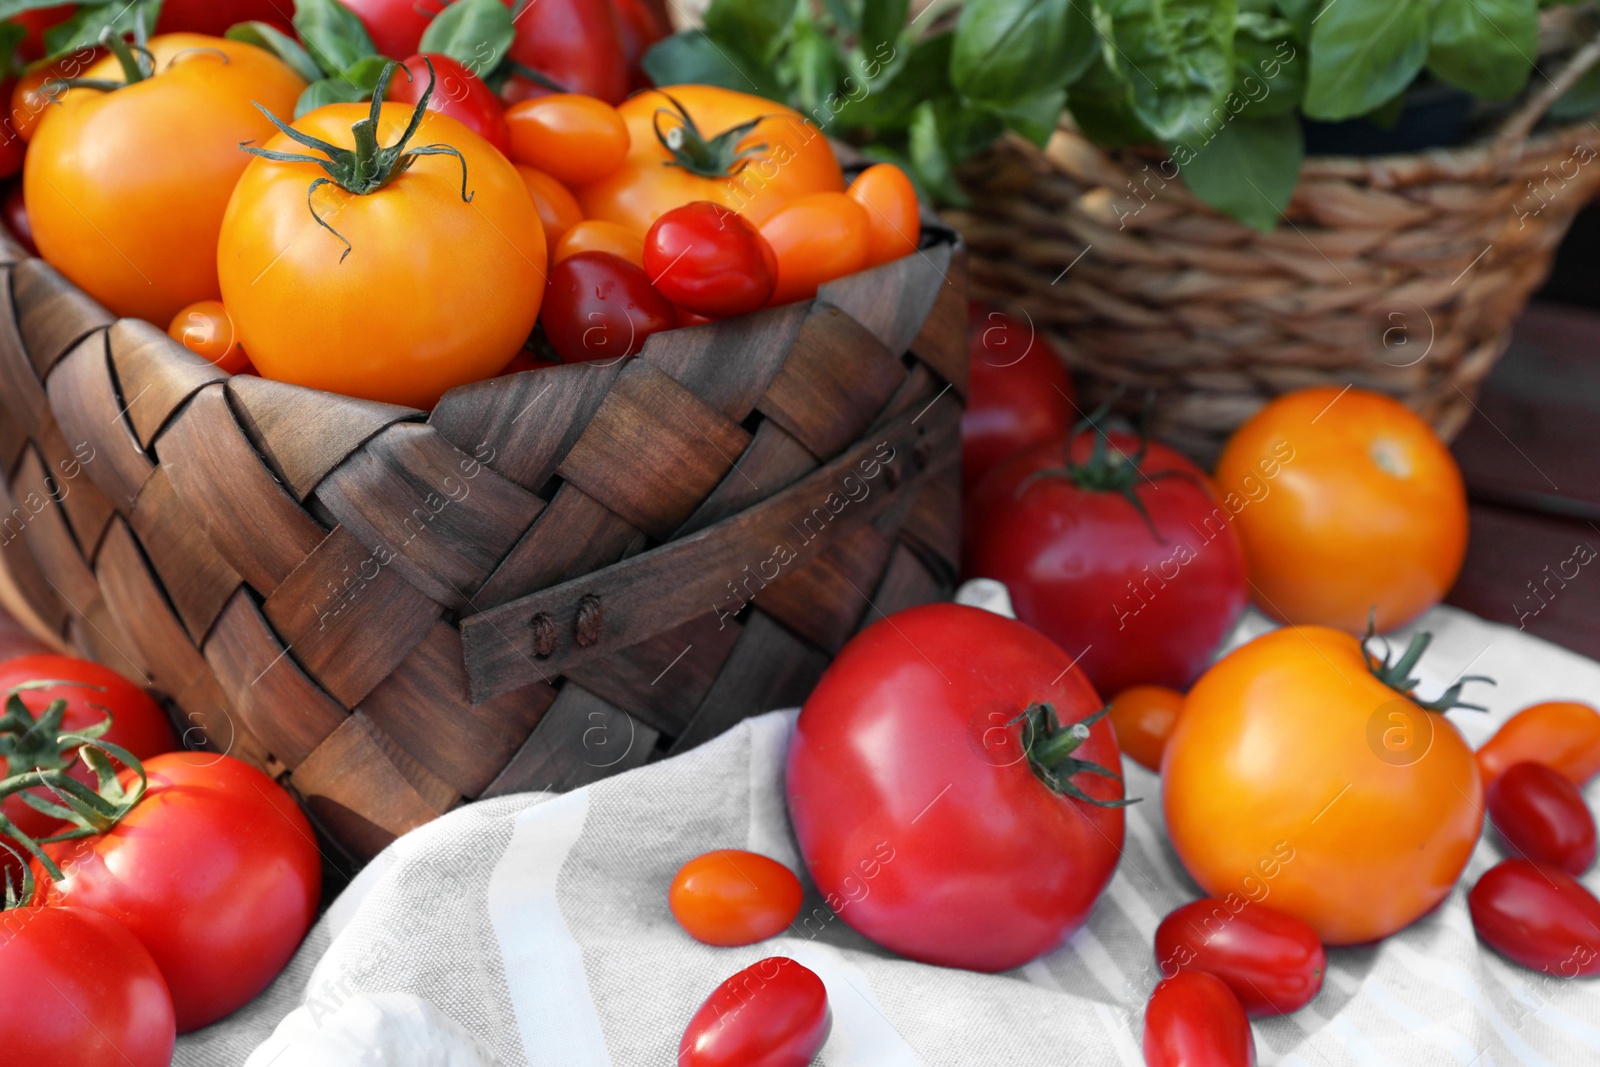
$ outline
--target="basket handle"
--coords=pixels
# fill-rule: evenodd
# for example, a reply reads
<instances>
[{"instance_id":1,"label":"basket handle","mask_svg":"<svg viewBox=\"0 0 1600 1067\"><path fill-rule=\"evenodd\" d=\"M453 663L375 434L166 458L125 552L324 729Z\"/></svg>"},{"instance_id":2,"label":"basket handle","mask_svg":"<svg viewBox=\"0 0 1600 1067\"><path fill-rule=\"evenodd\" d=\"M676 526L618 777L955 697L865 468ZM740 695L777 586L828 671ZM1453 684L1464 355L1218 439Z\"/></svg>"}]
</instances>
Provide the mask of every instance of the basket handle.
<instances>
[{"instance_id":1,"label":"basket handle","mask_svg":"<svg viewBox=\"0 0 1600 1067\"><path fill-rule=\"evenodd\" d=\"M1494 139L1495 156L1512 162L1519 156L1532 130L1559 98L1600 61L1600 33L1599 32L1575 52L1543 88L1509 116Z\"/></svg>"}]
</instances>

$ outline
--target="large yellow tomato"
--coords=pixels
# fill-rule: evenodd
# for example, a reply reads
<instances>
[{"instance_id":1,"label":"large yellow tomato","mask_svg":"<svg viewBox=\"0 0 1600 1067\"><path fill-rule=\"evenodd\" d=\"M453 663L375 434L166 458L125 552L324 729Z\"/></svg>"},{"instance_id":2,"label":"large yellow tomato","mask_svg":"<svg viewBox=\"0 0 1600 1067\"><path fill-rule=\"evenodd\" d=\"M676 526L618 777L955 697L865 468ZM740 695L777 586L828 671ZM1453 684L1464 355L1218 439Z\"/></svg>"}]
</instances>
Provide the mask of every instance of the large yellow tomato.
<instances>
[{"instance_id":1,"label":"large yellow tomato","mask_svg":"<svg viewBox=\"0 0 1600 1067\"><path fill-rule=\"evenodd\" d=\"M1188 693L1162 759L1162 798L1169 835L1183 864L1208 895L1256 900L1306 921L1330 946L1375 940L1401 929L1434 907L1451 889L1468 861L1482 828L1482 788L1473 752L1447 718L1404 695L1419 648L1414 647L1389 668L1368 658L1357 638L1328 627L1287 627L1259 637L1217 662Z\"/></svg>"},{"instance_id":2,"label":"large yellow tomato","mask_svg":"<svg viewBox=\"0 0 1600 1067\"><path fill-rule=\"evenodd\" d=\"M24 195L34 237L43 257L116 315L141 317L164 327L185 305L219 296L215 249L229 195L249 162L239 143L266 139L274 129L254 103L289 118L306 83L266 50L231 40L183 33L159 36L147 42L155 73L110 92L86 87L69 89L60 105L47 107L32 140L25 164ZM81 73L80 78L122 83L129 78L116 56L107 56Z\"/></svg>"},{"instance_id":3,"label":"large yellow tomato","mask_svg":"<svg viewBox=\"0 0 1600 1067\"><path fill-rule=\"evenodd\" d=\"M617 108L628 127L631 145L623 165L605 177L575 190L586 216L622 224L642 235L663 212L693 201L712 201L738 212L759 228L767 218L797 197L816 192L844 192L843 174L824 134L797 112L764 99L712 86L671 86L637 94Z\"/></svg>"},{"instance_id":4,"label":"large yellow tomato","mask_svg":"<svg viewBox=\"0 0 1600 1067\"><path fill-rule=\"evenodd\" d=\"M355 159L356 126L370 120L369 105L338 104L317 109L294 124L296 133L334 145L347 172L341 185L314 162L255 158L240 180L224 220L218 253L223 297L244 348L264 377L368 399L427 409L449 388L494 375L515 356L530 334L542 300L547 249L538 211L518 170L497 150L459 122L429 110L387 176L375 162ZM398 145L414 113L410 104L383 103L369 151ZM264 146L267 151L325 159L328 155L281 134Z\"/></svg>"}]
</instances>

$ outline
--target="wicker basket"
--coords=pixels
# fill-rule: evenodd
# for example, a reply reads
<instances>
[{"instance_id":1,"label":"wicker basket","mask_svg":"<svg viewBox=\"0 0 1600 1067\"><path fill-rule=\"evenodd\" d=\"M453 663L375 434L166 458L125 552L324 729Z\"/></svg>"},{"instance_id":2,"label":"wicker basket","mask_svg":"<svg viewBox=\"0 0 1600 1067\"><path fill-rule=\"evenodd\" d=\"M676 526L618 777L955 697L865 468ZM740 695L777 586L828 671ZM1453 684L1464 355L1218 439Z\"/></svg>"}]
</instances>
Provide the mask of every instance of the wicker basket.
<instances>
[{"instance_id":1,"label":"wicker basket","mask_svg":"<svg viewBox=\"0 0 1600 1067\"><path fill-rule=\"evenodd\" d=\"M969 164L963 174L974 207L946 215L970 244L974 296L1023 313L1057 341L1084 388L1087 409L1125 389L1120 403L1133 412L1154 392L1151 431L1209 464L1230 432L1275 394L1316 384L1352 384L1400 397L1450 438L1469 417L1478 385L1507 347L1511 325L1544 277L1573 216L1600 187L1600 128L1587 122L1529 136L1555 99L1600 57L1600 41L1583 47L1486 142L1456 149L1374 158L1309 157L1281 226L1266 235L1208 209L1178 180L1162 179L1163 153L1101 150L1074 129L1060 129L1043 150L1014 137Z\"/></svg>"},{"instance_id":2,"label":"wicker basket","mask_svg":"<svg viewBox=\"0 0 1600 1067\"><path fill-rule=\"evenodd\" d=\"M706 740L749 713L798 703L844 640L880 614L948 595L958 560L960 399L965 389L965 258L953 233L930 227L920 254L826 285L816 301L652 338L638 358L523 373L451 391L430 414L217 371L141 320L115 320L43 262L0 247L0 454L6 475L0 538L13 580L37 615L71 646L152 683L171 697L189 737L259 764L295 791L321 829L356 861L465 800L524 790L570 788Z\"/></svg>"}]
</instances>

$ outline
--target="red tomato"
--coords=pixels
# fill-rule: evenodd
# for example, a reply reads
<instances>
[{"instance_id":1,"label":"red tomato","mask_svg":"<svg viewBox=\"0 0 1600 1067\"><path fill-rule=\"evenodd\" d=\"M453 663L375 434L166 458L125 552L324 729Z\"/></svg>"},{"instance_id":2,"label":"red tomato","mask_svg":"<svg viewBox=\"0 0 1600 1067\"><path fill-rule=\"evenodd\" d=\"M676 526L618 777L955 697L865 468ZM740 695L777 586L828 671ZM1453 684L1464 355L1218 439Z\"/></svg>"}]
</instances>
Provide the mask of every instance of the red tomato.
<instances>
[{"instance_id":1,"label":"red tomato","mask_svg":"<svg viewBox=\"0 0 1600 1067\"><path fill-rule=\"evenodd\" d=\"M803 895L799 881L788 868L767 857L743 850L725 849L706 853L687 862L674 877L669 893L669 905L675 918L691 936L706 944L729 947L753 944L780 934L798 915Z\"/></svg>"},{"instance_id":2,"label":"red tomato","mask_svg":"<svg viewBox=\"0 0 1600 1067\"><path fill-rule=\"evenodd\" d=\"M565 92L596 97L610 104L620 104L629 94L629 75L615 11L610 3L599 0L538 0L530 3L519 0L506 0L517 9L516 36L509 53L510 60L539 73ZM507 100L516 101L540 95L538 82L513 74L501 93Z\"/></svg>"},{"instance_id":3,"label":"red tomato","mask_svg":"<svg viewBox=\"0 0 1600 1067\"><path fill-rule=\"evenodd\" d=\"M26 990L27 1008L0 1012L0 1044L7 1064L68 1065L72 1067L167 1067L173 1055L175 1036L173 1008L161 973L140 941L111 918L83 908L20 908L0 913L0 970L15 994Z\"/></svg>"},{"instance_id":4,"label":"red tomato","mask_svg":"<svg viewBox=\"0 0 1600 1067\"><path fill-rule=\"evenodd\" d=\"M16 130L14 121L8 117L7 121L0 125L0 179L9 178L21 172L26 151L27 143ZM0 81L0 100L10 100L15 90L17 80L12 76Z\"/></svg>"},{"instance_id":5,"label":"red tomato","mask_svg":"<svg viewBox=\"0 0 1600 1067\"><path fill-rule=\"evenodd\" d=\"M379 53L385 56L396 58L416 54L422 37L433 19L451 0L341 0L344 4L360 18Z\"/></svg>"},{"instance_id":6,"label":"red tomato","mask_svg":"<svg viewBox=\"0 0 1600 1067\"><path fill-rule=\"evenodd\" d=\"M580 252L562 260L551 271L540 319L550 343L564 362L610 360L640 352L650 335L677 326L673 305L655 289L642 269L607 252Z\"/></svg>"},{"instance_id":7,"label":"red tomato","mask_svg":"<svg viewBox=\"0 0 1600 1067\"><path fill-rule=\"evenodd\" d=\"M1322 988L1326 965L1326 952L1310 925L1261 904L1236 896L1224 899L1204 898L1177 908L1159 924L1155 937L1155 953L1163 976L1196 970L1216 976L1226 983L1248 1015L1258 1017L1294 1012L1309 1003Z\"/></svg>"},{"instance_id":8,"label":"red tomato","mask_svg":"<svg viewBox=\"0 0 1600 1067\"><path fill-rule=\"evenodd\" d=\"M25 36L18 46L18 55L24 62L31 62L42 57L45 52L43 37L44 31L64 21L74 13L76 4L63 4L44 8L19 12L7 19L24 27ZM168 0L175 4L182 0Z\"/></svg>"},{"instance_id":9,"label":"red tomato","mask_svg":"<svg viewBox=\"0 0 1600 1067\"><path fill-rule=\"evenodd\" d=\"M1158 686L1134 686L1119 692L1110 703L1109 718L1121 751L1148 769L1158 773L1166 743L1182 710L1184 695L1176 690Z\"/></svg>"},{"instance_id":10,"label":"red tomato","mask_svg":"<svg viewBox=\"0 0 1600 1067\"><path fill-rule=\"evenodd\" d=\"M150 786L142 801L106 834L47 846L46 852L63 868L64 880L53 883L34 861L42 899L47 905L89 908L118 920L144 944L160 968L170 990L179 1033L192 1031L223 1018L257 996L286 965L313 922L320 895L321 863L309 823L288 793L263 773L232 757L201 753L173 753L144 762Z\"/></svg>"},{"instance_id":11,"label":"red tomato","mask_svg":"<svg viewBox=\"0 0 1600 1067\"><path fill-rule=\"evenodd\" d=\"M629 74L630 88L634 90L649 88L653 83L642 69L641 60L651 46L672 33L670 21L661 10L644 0L614 0L620 42Z\"/></svg>"},{"instance_id":12,"label":"red tomato","mask_svg":"<svg viewBox=\"0 0 1600 1067\"><path fill-rule=\"evenodd\" d=\"M1510 766L1486 791L1487 816L1513 852L1536 862L1553 864L1575 875L1581 875L1594 864L1597 849L1595 820L1577 786L1559 772L1543 764L1529 761Z\"/></svg>"},{"instance_id":13,"label":"red tomato","mask_svg":"<svg viewBox=\"0 0 1600 1067\"><path fill-rule=\"evenodd\" d=\"M820 192L800 196L777 210L760 224L760 232L769 243L779 263L777 284L771 303L779 305L813 298L821 284L858 272L868 266L868 222L865 208L844 193Z\"/></svg>"},{"instance_id":14,"label":"red tomato","mask_svg":"<svg viewBox=\"0 0 1600 1067\"><path fill-rule=\"evenodd\" d=\"M1478 937L1499 953L1524 966L1564 978L1600 976L1600 901L1572 876L1556 866L1515 858L1502 861L1483 875L1468 894L1469 908Z\"/></svg>"},{"instance_id":15,"label":"red tomato","mask_svg":"<svg viewBox=\"0 0 1600 1067\"><path fill-rule=\"evenodd\" d=\"M0 204L4 222L11 234L27 253L34 256L38 255L37 247L33 240L32 229L29 221L21 183L15 182L9 185Z\"/></svg>"},{"instance_id":16,"label":"red tomato","mask_svg":"<svg viewBox=\"0 0 1600 1067\"><path fill-rule=\"evenodd\" d=\"M1015 968L1054 947L1083 923L1116 866L1125 826L1120 806L1121 782L1107 775L1121 759L1107 722L1076 729L1101 703L1070 657L1034 629L991 613L949 603L905 610L866 629L846 645L804 705L788 755L788 807L807 867L828 904L847 924L884 947L915 961L987 971ZM1065 729L1050 729L1045 704Z\"/></svg>"},{"instance_id":17,"label":"red tomato","mask_svg":"<svg viewBox=\"0 0 1600 1067\"><path fill-rule=\"evenodd\" d=\"M1157 984L1145 1012L1143 1051L1146 1067L1255 1067L1255 1048L1248 1018L1236 997L1221 979L1201 971L1184 971Z\"/></svg>"},{"instance_id":18,"label":"red tomato","mask_svg":"<svg viewBox=\"0 0 1600 1067\"><path fill-rule=\"evenodd\" d=\"M240 373L248 363L244 349L237 341L234 325L223 304L215 300L198 301L180 311L169 326L168 334L200 359L232 374Z\"/></svg>"},{"instance_id":19,"label":"red tomato","mask_svg":"<svg viewBox=\"0 0 1600 1067\"><path fill-rule=\"evenodd\" d=\"M807 1067L826 1043L833 1021L824 984L817 975L794 960L783 957L768 957L724 981L693 1016L680 1042L678 1067Z\"/></svg>"},{"instance_id":20,"label":"red tomato","mask_svg":"<svg viewBox=\"0 0 1600 1067\"><path fill-rule=\"evenodd\" d=\"M281 0L164 0L156 32L162 33L186 31L221 36L234 24L249 21L263 21L287 32L292 30L289 19L294 6Z\"/></svg>"},{"instance_id":21,"label":"red tomato","mask_svg":"<svg viewBox=\"0 0 1600 1067\"><path fill-rule=\"evenodd\" d=\"M668 211L658 218L644 238L643 267L658 290L676 306L709 318L727 318L760 310L772 297L778 268L772 249L760 232L740 215L710 201L696 201Z\"/></svg>"},{"instance_id":22,"label":"red tomato","mask_svg":"<svg viewBox=\"0 0 1600 1067\"><path fill-rule=\"evenodd\" d=\"M1516 713L1475 753L1486 788L1511 766L1524 761L1537 761L1553 767L1582 788L1600 769L1600 713L1590 705L1574 701L1554 701L1533 705Z\"/></svg>"},{"instance_id":23,"label":"red tomato","mask_svg":"<svg viewBox=\"0 0 1600 1067\"><path fill-rule=\"evenodd\" d=\"M963 491L968 494L997 463L1020 451L1065 436L1076 421L1075 392L1058 351L1030 325L973 302L969 335L970 376L967 403L961 420Z\"/></svg>"},{"instance_id":24,"label":"red tomato","mask_svg":"<svg viewBox=\"0 0 1600 1067\"><path fill-rule=\"evenodd\" d=\"M1085 432L1022 452L997 466L968 498L964 571L970 576L996 578L1008 586L1019 619L1037 628L1075 656L1098 691L1114 693L1132 685L1149 684L1185 689L1197 678L1248 606L1245 559L1233 525L1202 472L1179 453L1158 443L1142 444L1130 434Z\"/></svg>"},{"instance_id":25,"label":"red tomato","mask_svg":"<svg viewBox=\"0 0 1600 1067\"><path fill-rule=\"evenodd\" d=\"M867 266L876 266L911 254L918 250L921 230L920 211L915 188L902 170L892 164L883 163L868 167L848 186L847 195L866 209L868 242Z\"/></svg>"},{"instance_id":26,"label":"red tomato","mask_svg":"<svg viewBox=\"0 0 1600 1067\"><path fill-rule=\"evenodd\" d=\"M481 136L504 154L509 153L511 145L509 133L499 99L477 75L455 59L438 53L412 55L395 74L387 94L387 100L414 105L418 104L430 85L428 63L433 67L433 92L429 99L428 110L441 113L455 119Z\"/></svg>"}]
</instances>

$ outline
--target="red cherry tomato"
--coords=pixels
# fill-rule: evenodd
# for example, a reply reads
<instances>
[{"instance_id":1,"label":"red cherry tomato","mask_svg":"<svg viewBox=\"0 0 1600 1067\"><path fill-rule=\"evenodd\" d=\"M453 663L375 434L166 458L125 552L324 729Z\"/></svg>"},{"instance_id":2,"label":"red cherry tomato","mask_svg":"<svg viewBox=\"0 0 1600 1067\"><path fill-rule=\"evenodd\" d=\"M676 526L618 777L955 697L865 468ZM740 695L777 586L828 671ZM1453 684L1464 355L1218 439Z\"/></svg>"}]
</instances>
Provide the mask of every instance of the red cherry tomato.
<instances>
[{"instance_id":1,"label":"red cherry tomato","mask_svg":"<svg viewBox=\"0 0 1600 1067\"><path fill-rule=\"evenodd\" d=\"M643 266L656 288L676 306L710 318L725 318L750 313L765 306L775 289L777 267L772 248L757 229L737 213L709 201L695 201L661 214L645 236Z\"/></svg>"},{"instance_id":2,"label":"red cherry tomato","mask_svg":"<svg viewBox=\"0 0 1600 1067\"><path fill-rule=\"evenodd\" d=\"M629 75L616 14L611 4L597 0L540 0L520 5L516 20L516 35L509 54L511 60L538 73L565 92L596 97L612 105L620 104L629 92ZM532 80L513 74L501 92L504 98L513 102L547 94L548 90Z\"/></svg>"},{"instance_id":3,"label":"red cherry tomato","mask_svg":"<svg viewBox=\"0 0 1600 1067\"><path fill-rule=\"evenodd\" d=\"M1184 695L1176 690L1158 686L1134 686L1119 692L1111 702L1109 716L1120 750L1148 769L1159 772L1165 745L1182 710Z\"/></svg>"},{"instance_id":4,"label":"red cherry tomato","mask_svg":"<svg viewBox=\"0 0 1600 1067\"><path fill-rule=\"evenodd\" d=\"M725 849L707 853L687 862L674 877L669 894L669 905L675 918L691 936L706 944L727 947L749 945L774 937L794 922L803 900L800 882L788 868L767 857L743 850Z\"/></svg>"},{"instance_id":5,"label":"red cherry tomato","mask_svg":"<svg viewBox=\"0 0 1600 1067\"><path fill-rule=\"evenodd\" d=\"M1512 765L1525 761L1536 761L1551 766L1582 788L1600 769L1600 712L1587 704L1574 701L1553 701L1533 705L1516 713L1479 749L1476 755L1485 788Z\"/></svg>"},{"instance_id":6,"label":"red cherry tomato","mask_svg":"<svg viewBox=\"0 0 1600 1067\"><path fill-rule=\"evenodd\" d=\"M1143 1051L1146 1067L1255 1067L1255 1047L1249 1021L1237 998L1221 979L1201 971L1183 971L1158 983L1147 1005L1144 1024Z\"/></svg>"},{"instance_id":7,"label":"red cherry tomato","mask_svg":"<svg viewBox=\"0 0 1600 1067\"><path fill-rule=\"evenodd\" d=\"M201 359L231 374L240 373L248 363L244 350L237 340L234 325L223 304L215 300L198 301L180 311L169 326L168 334Z\"/></svg>"},{"instance_id":8,"label":"red cherry tomato","mask_svg":"<svg viewBox=\"0 0 1600 1067\"><path fill-rule=\"evenodd\" d=\"M1177 908L1160 923L1155 934L1155 953L1163 976L1194 970L1214 975L1226 983L1248 1015L1258 1017L1294 1012L1311 1001L1321 989L1326 968L1326 953L1314 930L1303 921L1239 896L1224 899L1204 898Z\"/></svg>"},{"instance_id":9,"label":"red cherry tomato","mask_svg":"<svg viewBox=\"0 0 1600 1067\"><path fill-rule=\"evenodd\" d=\"M677 326L673 305L652 286L643 269L607 252L580 252L564 259L551 270L540 319L549 341L564 362L610 360L639 352L650 335Z\"/></svg>"},{"instance_id":10,"label":"red cherry tomato","mask_svg":"<svg viewBox=\"0 0 1600 1067\"><path fill-rule=\"evenodd\" d=\"M680 1042L678 1067L805 1067L813 1061L829 1037L832 1019L825 986L816 974L790 958L770 957L742 970L722 983L693 1016Z\"/></svg>"},{"instance_id":11,"label":"red cherry tomato","mask_svg":"<svg viewBox=\"0 0 1600 1067\"><path fill-rule=\"evenodd\" d=\"M1587 871L1596 860L1596 822L1577 786L1559 772L1540 763L1527 761L1510 766L1486 791L1487 816L1513 852L1535 862L1550 863L1578 876Z\"/></svg>"},{"instance_id":12,"label":"red cherry tomato","mask_svg":"<svg viewBox=\"0 0 1600 1067\"><path fill-rule=\"evenodd\" d=\"M429 99L428 110L446 115L462 123L505 154L510 152L510 136L499 99L477 75L455 59L439 53L416 54L405 61L402 70L396 71L387 94L387 100L416 105L430 85L428 63L433 67L433 92Z\"/></svg>"},{"instance_id":13,"label":"red cherry tomato","mask_svg":"<svg viewBox=\"0 0 1600 1067\"><path fill-rule=\"evenodd\" d=\"M34 256L38 254L27 212L21 182L14 182L9 185L0 204L4 222L11 234L27 253Z\"/></svg>"},{"instance_id":14,"label":"red cherry tomato","mask_svg":"<svg viewBox=\"0 0 1600 1067\"><path fill-rule=\"evenodd\" d=\"M1477 936L1500 954L1523 966L1565 978L1600 976L1600 901L1573 877L1557 866L1516 858L1503 861L1484 874L1468 894L1469 909Z\"/></svg>"},{"instance_id":15,"label":"red cherry tomato","mask_svg":"<svg viewBox=\"0 0 1600 1067\"><path fill-rule=\"evenodd\" d=\"M915 188L904 172L892 164L883 163L868 167L848 186L847 195L866 208L868 243L867 266L876 266L911 254L918 249L921 230L920 211Z\"/></svg>"},{"instance_id":16,"label":"red cherry tomato","mask_svg":"<svg viewBox=\"0 0 1600 1067\"><path fill-rule=\"evenodd\" d=\"M268 776L237 759L205 753L173 753L145 761L150 787L142 801L106 834L45 846L66 877L54 884L35 861L41 901L50 906L84 907L117 919L145 945L161 970L170 991L179 1032L188 1032L217 1021L252 1000L282 971L312 924L320 896L321 862L309 823L288 793Z\"/></svg>"},{"instance_id":17,"label":"red cherry tomato","mask_svg":"<svg viewBox=\"0 0 1600 1067\"><path fill-rule=\"evenodd\" d=\"M1084 433L1021 452L994 468L969 498L966 509L965 571L971 577L990 577L1007 584L1018 616L1076 656L1097 690L1111 694L1133 685L1152 684L1185 690L1199 676L1248 605L1245 559L1233 525L1202 472L1182 455L1156 442L1145 448L1131 435L1113 432L1102 449L1094 433Z\"/></svg>"},{"instance_id":18,"label":"red cherry tomato","mask_svg":"<svg viewBox=\"0 0 1600 1067\"><path fill-rule=\"evenodd\" d=\"M69 1065L73 1067L167 1067L172 1058L175 1040L173 1007L159 969L139 941L115 920L83 908L20 908L0 913L0 969L14 992L26 991L27 1008L0 1012L0 1044L6 1064Z\"/></svg>"},{"instance_id":19,"label":"red cherry tomato","mask_svg":"<svg viewBox=\"0 0 1600 1067\"><path fill-rule=\"evenodd\" d=\"M450 0L343 0L344 5L357 15L364 25L378 53L395 58L412 55L417 52L420 43L433 18L446 7Z\"/></svg>"},{"instance_id":20,"label":"red cherry tomato","mask_svg":"<svg viewBox=\"0 0 1600 1067\"><path fill-rule=\"evenodd\" d=\"M961 423L964 492L968 494L997 463L1020 451L1065 436L1076 422L1075 391L1058 352L1033 326L974 302L970 308L969 355L970 376L968 397Z\"/></svg>"}]
</instances>

